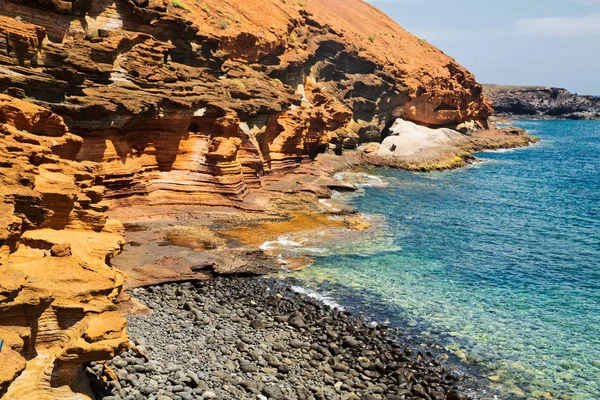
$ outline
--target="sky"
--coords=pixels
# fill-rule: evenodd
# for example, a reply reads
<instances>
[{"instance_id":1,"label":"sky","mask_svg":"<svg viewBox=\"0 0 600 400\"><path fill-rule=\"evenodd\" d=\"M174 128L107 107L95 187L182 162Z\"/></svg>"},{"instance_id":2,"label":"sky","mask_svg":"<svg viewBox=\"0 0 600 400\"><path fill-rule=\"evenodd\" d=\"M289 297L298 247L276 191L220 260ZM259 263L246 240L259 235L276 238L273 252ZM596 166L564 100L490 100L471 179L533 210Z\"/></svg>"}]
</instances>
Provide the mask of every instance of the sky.
<instances>
[{"instance_id":1,"label":"sky","mask_svg":"<svg viewBox=\"0 0 600 400\"><path fill-rule=\"evenodd\" d=\"M600 95L600 0L367 0L372 4L384 11L405 29L439 48L474 73L478 82L510 85L534 85L562 87L579 94Z\"/></svg>"}]
</instances>

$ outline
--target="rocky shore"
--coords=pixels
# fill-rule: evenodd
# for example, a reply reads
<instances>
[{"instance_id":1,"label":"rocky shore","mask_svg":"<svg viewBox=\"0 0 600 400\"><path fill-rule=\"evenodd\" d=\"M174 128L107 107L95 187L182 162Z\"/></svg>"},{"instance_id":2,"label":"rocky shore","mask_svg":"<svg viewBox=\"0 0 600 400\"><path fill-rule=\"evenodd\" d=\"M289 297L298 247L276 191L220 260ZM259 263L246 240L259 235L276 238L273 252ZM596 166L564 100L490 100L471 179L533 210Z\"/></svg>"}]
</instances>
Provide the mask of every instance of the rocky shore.
<instances>
[{"instance_id":1,"label":"rocky shore","mask_svg":"<svg viewBox=\"0 0 600 400\"><path fill-rule=\"evenodd\" d=\"M370 323L348 311L329 307L315 299L296 292L284 281L268 278L221 279L181 283L135 289L130 293L152 309L149 314L129 316L128 332L136 346L105 364L91 363L85 371L96 381L97 397L104 400L167 399L403 399L467 399L463 389L473 386L473 378L457 370L445 360L444 354L434 354L424 347L417 348L408 341L394 335L385 325ZM482 390L475 398L486 398Z\"/></svg>"},{"instance_id":2,"label":"rocky shore","mask_svg":"<svg viewBox=\"0 0 600 400\"><path fill-rule=\"evenodd\" d=\"M585 96L572 93L565 89L552 87L522 86L483 85L485 95L492 100L496 116L527 119L558 119L581 120L600 120L600 96Z\"/></svg>"}]
</instances>

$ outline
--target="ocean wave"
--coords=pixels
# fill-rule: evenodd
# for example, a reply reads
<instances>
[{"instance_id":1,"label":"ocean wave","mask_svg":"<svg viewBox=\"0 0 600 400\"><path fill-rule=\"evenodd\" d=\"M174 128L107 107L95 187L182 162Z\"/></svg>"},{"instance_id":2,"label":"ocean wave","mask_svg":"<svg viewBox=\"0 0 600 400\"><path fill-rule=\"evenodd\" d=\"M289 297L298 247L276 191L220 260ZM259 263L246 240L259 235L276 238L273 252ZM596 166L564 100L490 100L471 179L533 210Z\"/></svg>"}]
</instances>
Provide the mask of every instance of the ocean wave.
<instances>
[{"instance_id":1,"label":"ocean wave","mask_svg":"<svg viewBox=\"0 0 600 400\"><path fill-rule=\"evenodd\" d=\"M341 172L334 175L334 178L338 180L351 183L359 187L386 187L390 184L389 180L375 175L371 175L363 172L355 172L348 171L344 172Z\"/></svg>"},{"instance_id":2,"label":"ocean wave","mask_svg":"<svg viewBox=\"0 0 600 400\"><path fill-rule=\"evenodd\" d=\"M320 293L315 291L310 290L302 286L292 285L291 289L296 292L315 299L319 301L329 307L344 310L346 309L338 303L334 301L331 297Z\"/></svg>"},{"instance_id":3,"label":"ocean wave","mask_svg":"<svg viewBox=\"0 0 600 400\"><path fill-rule=\"evenodd\" d=\"M316 247L306 247L306 245L310 243L308 239L301 239L300 241L296 241L292 240L289 236L285 235L280 237L273 241L265 241L259 248L264 251L290 251L290 249L293 253L316 254L320 254L325 253L328 249Z\"/></svg>"}]
</instances>

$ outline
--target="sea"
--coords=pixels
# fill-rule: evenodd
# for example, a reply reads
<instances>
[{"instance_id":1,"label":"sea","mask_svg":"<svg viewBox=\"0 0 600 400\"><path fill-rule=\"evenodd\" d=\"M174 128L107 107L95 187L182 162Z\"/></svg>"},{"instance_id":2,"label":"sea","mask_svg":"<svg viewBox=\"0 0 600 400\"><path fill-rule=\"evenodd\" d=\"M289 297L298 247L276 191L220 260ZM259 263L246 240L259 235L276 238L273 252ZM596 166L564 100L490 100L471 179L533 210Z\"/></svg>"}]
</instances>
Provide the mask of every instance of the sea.
<instances>
[{"instance_id":1,"label":"sea","mask_svg":"<svg viewBox=\"0 0 600 400\"><path fill-rule=\"evenodd\" d=\"M477 153L478 162L464 169L443 172L423 173L377 168L340 174L338 178L356 183L361 188L357 194L337 194L334 200L351 204L377 227L371 233L342 240L316 251L311 247L315 263L291 275L301 289L317 294L332 304L350 308L397 328L424 343L433 343L481 375L490 385L496 398L600 400L600 121L514 121L516 125L540 138L542 142L523 149Z\"/></svg>"}]
</instances>

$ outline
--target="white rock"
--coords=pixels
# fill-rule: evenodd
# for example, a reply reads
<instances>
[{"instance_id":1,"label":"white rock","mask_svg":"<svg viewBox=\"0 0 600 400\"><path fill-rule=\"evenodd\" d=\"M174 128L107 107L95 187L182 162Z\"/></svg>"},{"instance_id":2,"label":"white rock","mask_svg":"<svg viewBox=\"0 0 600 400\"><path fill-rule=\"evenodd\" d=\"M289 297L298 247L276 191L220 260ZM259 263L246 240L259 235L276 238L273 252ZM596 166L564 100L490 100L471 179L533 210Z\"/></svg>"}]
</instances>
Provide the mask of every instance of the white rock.
<instances>
[{"instance_id":1,"label":"white rock","mask_svg":"<svg viewBox=\"0 0 600 400\"><path fill-rule=\"evenodd\" d=\"M391 135L385 138L378 150L377 154L380 156L394 157L412 155L427 147L433 147L449 143L464 138L462 133L447 128L433 129L423 126L418 125L412 122L401 119L397 119L390 129Z\"/></svg>"}]
</instances>

